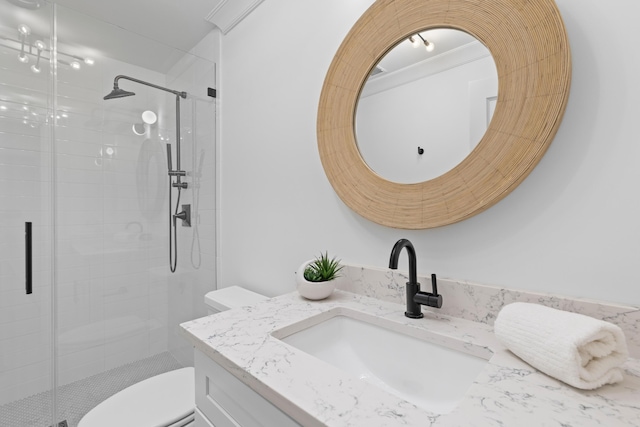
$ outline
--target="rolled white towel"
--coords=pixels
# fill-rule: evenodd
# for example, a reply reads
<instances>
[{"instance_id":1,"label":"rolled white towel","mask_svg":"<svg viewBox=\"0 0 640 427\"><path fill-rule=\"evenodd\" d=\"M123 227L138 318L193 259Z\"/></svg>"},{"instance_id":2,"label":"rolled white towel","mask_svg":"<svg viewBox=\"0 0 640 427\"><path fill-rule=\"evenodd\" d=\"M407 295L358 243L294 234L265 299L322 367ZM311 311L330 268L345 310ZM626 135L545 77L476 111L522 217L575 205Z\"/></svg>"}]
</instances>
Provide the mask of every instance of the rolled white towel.
<instances>
[{"instance_id":1,"label":"rolled white towel","mask_svg":"<svg viewBox=\"0 0 640 427\"><path fill-rule=\"evenodd\" d=\"M524 303L512 303L502 308L494 324L494 331L499 340L512 352L534 367L551 376L575 387L583 389L594 389L606 384L612 384L624 380L620 366L629 358L624 333L617 325L583 315L559 310L536 304Z\"/></svg>"}]
</instances>

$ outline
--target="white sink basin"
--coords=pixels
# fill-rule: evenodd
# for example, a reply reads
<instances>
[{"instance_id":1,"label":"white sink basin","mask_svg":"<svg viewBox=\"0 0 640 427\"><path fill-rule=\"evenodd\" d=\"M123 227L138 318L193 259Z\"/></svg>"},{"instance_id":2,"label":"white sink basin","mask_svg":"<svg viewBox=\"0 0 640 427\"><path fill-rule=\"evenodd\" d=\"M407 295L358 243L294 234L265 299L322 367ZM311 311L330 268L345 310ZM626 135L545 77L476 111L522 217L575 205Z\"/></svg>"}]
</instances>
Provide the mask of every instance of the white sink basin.
<instances>
[{"instance_id":1,"label":"white sink basin","mask_svg":"<svg viewBox=\"0 0 640 427\"><path fill-rule=\"evenodd\" d=\"M475 379L485 366L491 354L486 348L476 348L485 357L479 357L429 342L425 337L425 331L419 330L354 311L339 310L317 317L309 327L309 320L295 324L275 332L274 336L292 346L359 378L429 411L441 414L451 412L460 402ZM420 339L406 334L423 335ZM430 322L425 319L417 322ZM458 341L460 347L465 345Z\"/></svg>"}]
</instances>

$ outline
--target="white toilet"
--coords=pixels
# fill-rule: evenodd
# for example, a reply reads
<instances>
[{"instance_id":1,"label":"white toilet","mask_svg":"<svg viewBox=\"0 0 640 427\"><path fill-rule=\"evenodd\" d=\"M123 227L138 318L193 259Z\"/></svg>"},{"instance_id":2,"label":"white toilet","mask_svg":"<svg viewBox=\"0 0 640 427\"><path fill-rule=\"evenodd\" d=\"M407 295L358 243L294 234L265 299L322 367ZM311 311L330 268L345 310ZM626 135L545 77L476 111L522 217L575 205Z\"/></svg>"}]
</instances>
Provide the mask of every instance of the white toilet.
<instances>
[{"instance_id":1,"label":"white toilet","mask_svg":"<svg viewBox=\"0 0 640 427\"><path fill-rule=\"evenodd\" d=\"M194 426L195 398L194 367L187 367L164 373L137 383L121 391L102 402L85 415L79 423L77 427L183 427ZM248 305L267 299L267 297L237 286L232 286L207 293L205 297L208 313L212 314L237 307Z\"/></svg>"}]
</instances>

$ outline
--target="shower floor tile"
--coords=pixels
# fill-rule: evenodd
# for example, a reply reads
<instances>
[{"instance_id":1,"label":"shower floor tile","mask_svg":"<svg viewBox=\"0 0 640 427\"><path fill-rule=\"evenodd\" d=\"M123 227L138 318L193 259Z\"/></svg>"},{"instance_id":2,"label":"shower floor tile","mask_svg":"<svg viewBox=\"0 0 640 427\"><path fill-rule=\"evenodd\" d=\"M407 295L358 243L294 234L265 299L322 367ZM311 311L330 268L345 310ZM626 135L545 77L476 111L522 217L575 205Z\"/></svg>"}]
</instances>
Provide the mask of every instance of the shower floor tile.
<instances>
[{"instance_id":1,"label":"shower floor tile","mask_svg":"<svg viewBox=\"0 0 640 427\"><path fill-rule=\"evenodd\" d=\"M170 353L166 352L135 362L59 387L57 396L59 409L58 414L59 421L66 420L69 427L76 427L81 418L94 407L112 395L138 382L156 375L183 367L173 357ZM45 392L1 406L0 407L0 427L50 427L50 406L51 392Z\"/></svg>"}]
</instances>

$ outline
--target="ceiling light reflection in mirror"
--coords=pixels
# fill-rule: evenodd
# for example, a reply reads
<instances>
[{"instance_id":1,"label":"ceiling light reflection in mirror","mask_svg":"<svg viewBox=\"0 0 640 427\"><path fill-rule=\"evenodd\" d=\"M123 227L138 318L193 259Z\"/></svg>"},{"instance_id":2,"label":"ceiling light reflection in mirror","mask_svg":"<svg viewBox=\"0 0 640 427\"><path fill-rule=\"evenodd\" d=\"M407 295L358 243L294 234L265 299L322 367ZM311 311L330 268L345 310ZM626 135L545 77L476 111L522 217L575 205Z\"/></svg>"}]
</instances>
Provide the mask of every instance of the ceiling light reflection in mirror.
<instances>
[{"instance_id":1,"label":"ceiling light reflection in mirror","mask_svg":"<svg viewBox=\"0 0 640 427\"><path fill-rule=\"evenodd\" d=\"M378 63L361 90L354 122L358 148L363 159L374 172L389 181L400 183L419 183L438 177L456 166L473 150L488 128L497 97L498 83L496 67L490 52L483 44L467 33L459 30L439 28L412 34L388 51Z\"/></svg>"}]
</instances>

